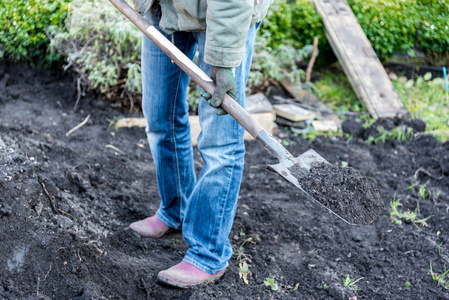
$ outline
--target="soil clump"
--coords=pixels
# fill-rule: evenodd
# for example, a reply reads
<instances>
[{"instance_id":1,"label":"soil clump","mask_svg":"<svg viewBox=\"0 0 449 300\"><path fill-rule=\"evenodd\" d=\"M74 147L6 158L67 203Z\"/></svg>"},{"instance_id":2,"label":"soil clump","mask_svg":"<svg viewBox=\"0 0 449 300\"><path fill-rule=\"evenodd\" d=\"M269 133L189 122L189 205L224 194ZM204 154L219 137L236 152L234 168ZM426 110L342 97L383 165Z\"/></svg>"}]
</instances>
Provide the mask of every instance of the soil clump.
<instances>
[{"instance_id":1,"label":"soil clump","mask_svg":"<svg viewBox=\"0 0 449 300\"><path fill-rule=\"evenodd\" d=\"M299 179L301 187L312 197L326 207L351 224L364 225L368 224L376 220L383 211L383 204L377 187L374 182L370 181L365 178L356 170L350 167L339 167L326 163L322 163L312 167L307 175Z\"/></svg>"},{"instance_id":2,"label":"soil clump","mask_svg":"<svg viewBox=\"0 0 449 300\"><path fill-rule=\"evenodd\" d=\"M138 114L125 114L112 107L100 96L90 92L80 99L77 111L72 113L77 97L76 81L63 73L33 69L26 65L0 62L0 230L0 299L313 299L347 299L352 296L362 299L449 299L448 291L431 278L430 263L435 274L443 274L449 264L449 145L427 135L418 135L409 142L395 141L373 144L363 137L329 139L321 136L312 141L291 134L281 128L275 136L284 141L289 151L296 157L312 148L334 166L345 164L359 171L362 176L376 182L385 210L384 214L367 226L350 226L276 174L265 170L267 165L277 163L277 159L271 157L254 140L246 143L245 167L236 216L230 236L234 254L224 275L217 283L192 288L187 290L174 289L155 283L157 273L180 262L189 246L184 240L180 231L172 231L160 239L142 239L133 235L127 227L130 223L154 214L159 205L155 168L143 128L115 128L114 123L122 117L143 117ZM426 227L400 217L401 225L392 222L389 209L392 199L400 201L399 212L416 212L418 220L429 217ZM195 165L198 171L204 166L201 157L195 147ZM67 132L85 120L89 114L90 118L86 124L67 137ZM278 285L277 292L264 284L268 277ZM349 287L342 284L347 275L356 284ZM241 279L247 276L248 284Z\"/></svg>"}]
</instances>

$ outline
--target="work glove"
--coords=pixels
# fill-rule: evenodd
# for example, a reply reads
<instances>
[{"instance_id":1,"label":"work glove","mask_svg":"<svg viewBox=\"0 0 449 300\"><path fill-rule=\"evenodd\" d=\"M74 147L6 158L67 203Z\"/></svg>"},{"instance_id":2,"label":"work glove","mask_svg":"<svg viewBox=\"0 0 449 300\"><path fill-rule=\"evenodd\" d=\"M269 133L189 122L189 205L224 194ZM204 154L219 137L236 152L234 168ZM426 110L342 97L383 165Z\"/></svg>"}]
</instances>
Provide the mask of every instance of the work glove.
<instances>
[{"instance_id":1,"label":"work glove","mask_svg":"<svg viewBox=\"0 0 449 300\"><path fill-rule=\"evenodd\" d=\"M237 92L235 80L234 72L232 68L228 68L212 66L211 77L215 83L216 87L213 95L210 94L204 91L201 92L200 96L207 100L212 107L217 108L216 113L218 116L225 115L228 113L224 109L220 107L222 103L226 93L232 98L237 101Z\"/></svg>"}]
</instances>

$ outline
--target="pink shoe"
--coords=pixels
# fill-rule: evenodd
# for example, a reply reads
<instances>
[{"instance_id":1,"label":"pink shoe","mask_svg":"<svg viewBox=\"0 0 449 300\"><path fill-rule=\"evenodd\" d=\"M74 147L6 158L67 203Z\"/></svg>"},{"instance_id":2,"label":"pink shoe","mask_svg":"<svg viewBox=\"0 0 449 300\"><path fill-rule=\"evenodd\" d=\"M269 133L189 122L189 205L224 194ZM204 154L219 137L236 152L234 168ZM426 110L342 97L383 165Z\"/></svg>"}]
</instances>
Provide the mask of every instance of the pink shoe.
<instances>
[{"instance_id":1,"label":"pink shoe","mask_svg":"<svg viewBox=\"0 0 449 300\"><path fill-rule=\"evenodd\" d=\"M169 228L166 224L161 221L155 214L154 216L146 218L146 219L135 222L129 225L129 228L138 233L141 237L152 238L158 238L162 236L166 233Z\"/></svg>"},{"instance_id":2,"label":"pink shoe","mask_svg":"<svg viewBox=\"0 0 449 300\"><path fill-rule=\"evenodd\" d=\"M182 262L166 270L159 272L158 277L158 281L176 287L182 288L186 288L197 285L202 284L206 284L217 280L221 278L224 274L224 270L219 272L215 274L209 274L197 268L188 262L182 261Z\"/></svg>"}]
</instances>

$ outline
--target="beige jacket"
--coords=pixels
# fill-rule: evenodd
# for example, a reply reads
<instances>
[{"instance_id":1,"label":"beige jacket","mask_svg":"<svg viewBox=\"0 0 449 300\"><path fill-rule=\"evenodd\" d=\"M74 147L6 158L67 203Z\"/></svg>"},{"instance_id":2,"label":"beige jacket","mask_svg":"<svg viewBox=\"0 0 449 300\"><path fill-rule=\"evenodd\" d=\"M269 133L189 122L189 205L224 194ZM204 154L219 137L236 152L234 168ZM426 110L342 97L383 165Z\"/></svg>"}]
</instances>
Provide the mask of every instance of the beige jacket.
<instances>
[{"instance_id":1,"label":"beige jacket","mask_svg":"<svg viewBox=\"0 0 449 300\"><path fill-rule=\"evenodd\" d=\"M225 67L238 67L242 61L247 34L249 27L262 20L266 15L268 9L273 0L160 0L162 14L159 26L165 33L170 34L176 31L199 32L206 32L205 57L204 59L206 63L216 66ZM133 0L136 10L142 15L146 14L154 4L155 0Z\"/></svg>"}]
</instances>

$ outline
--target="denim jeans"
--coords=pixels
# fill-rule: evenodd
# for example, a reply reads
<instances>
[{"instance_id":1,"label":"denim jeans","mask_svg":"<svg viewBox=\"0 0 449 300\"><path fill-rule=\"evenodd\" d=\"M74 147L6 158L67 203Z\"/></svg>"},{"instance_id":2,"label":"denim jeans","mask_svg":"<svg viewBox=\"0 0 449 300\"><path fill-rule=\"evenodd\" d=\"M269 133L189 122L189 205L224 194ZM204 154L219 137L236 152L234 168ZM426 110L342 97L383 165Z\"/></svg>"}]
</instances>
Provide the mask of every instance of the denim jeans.
<instances>
[{"instance_id":1,"label":"denim jeans","mask_svg":"<svg viewBox=\"0 0 449 300\"><path fill-rule=\"evenodd\" d=\"M157 181L160 197L160 206L156 214L169 228L182 229L183 237L190 246L183 260L188 262L205 272L213 274L225 269L232 254L232 248L228 238L234 219L243 170L245 149L243 139L244 129L230 116L216 116L214 108L210 107L206 101L200 100L198 111L202 130L198 140L198 148L205 165L196 179L189 121L188 104L186 100L186 93L189 77L144 35L142 45L143 112L148 124L146 131L157 174ZM174 32L173 37L175 45L192 60L199 51L198 66L207 74L211 74L211 65L205 63L203 58L206 36L205 32ZM244 106L245 88L251 63L253 43L259 23L249 29L242 65L235 70L235 77L239 104ZM146 17L158 30L159 17L150 11ZM164 34L171 41L173 36Z\"/></svg>"}]
</instances>

